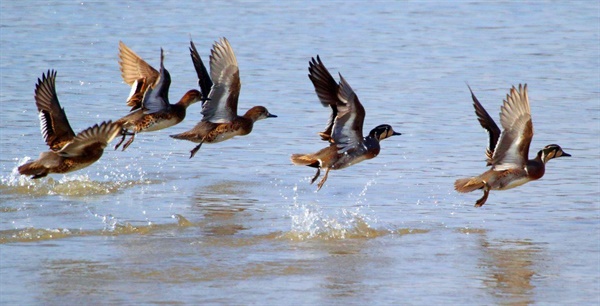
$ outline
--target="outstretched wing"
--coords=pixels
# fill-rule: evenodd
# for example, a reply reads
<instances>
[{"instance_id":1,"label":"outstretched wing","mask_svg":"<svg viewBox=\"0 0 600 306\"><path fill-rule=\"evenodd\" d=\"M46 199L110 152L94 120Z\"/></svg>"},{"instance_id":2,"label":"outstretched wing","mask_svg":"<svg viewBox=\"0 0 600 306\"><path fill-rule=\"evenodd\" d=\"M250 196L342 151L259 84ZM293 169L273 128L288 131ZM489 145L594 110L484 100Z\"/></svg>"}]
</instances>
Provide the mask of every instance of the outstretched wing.
<instances>
[{"instance_id":1,"label":"outstretched wing","mask_svg":"<svg viewBox=\"0 0 600 306\"><path fill-rule=\"evenodd\" d=\"M340 79L338 95L339 103L337 104L338 114L334 121L332 138L337 146L339 152L346 152L352 148L356 148L364 142L362 130L365 114L365 110L352 88L340 74Z\"/></svg>"},{"instance_id":2,"label":"outstretched wing","mask_svg":"<svg viewBox=\"0 0 600 306\"><path fill-rule=\"evenodd\" d=\"M467 85L471 93L473 104L478 120L480 124L488 133L488 139L489 141L487 149L486 148L487 166L492 165L492 157L499 138L501 133L500 129L478 100L469 85Z\"/></svg>"},{"instance_id":3,"label":"outstretched wing","mask_svg":"<svg viewBox=\"0 0 600 306\"><path fill-rule=\"evenodd\" d=\"M205 102L207 100L208 96L213 85L213 83L207 70L193 42L194 41L190 41L190 53L194 67L198 77L198 84L201 90L202 98Z\"/></svg>"},{"instance_id":4,"label":"outstretched wing","mask_svg":"<svg viewBox=\"0 0 600 306\"><path fill-rule=\"evenodd\" d=\"M501 108L500 120L503 130L492 158L493 170L504 170L514 168L521 168L527 163L529 149L533 134L533 128L529 102L527 92L527 84L523 86L519 85L518 91L513 85Z\"/></svg>"},{"instance_id":5,"label":"outstretched wing","mask_svg":"<svg viewBox=\"0 0 600 306\"><path fill-rule=\"evenodd\" d=\"M80 156L89 148L93 146L98 146L103 149L107 146L107 144L115 138L121 132L121 125L110 121L102 122L100 125L96 124L79 133L74 139L57 152L64 157L73 157Z\"/></svg>"},{"instance_id":6,"label":"outstretched wing","mask_svg":"<svg viewBox=\"0 0 600 306\"><path fill-rule=\"evenodd\" d=\"M241 87L238 64L232 48L226 38L221 38L219 42L215 42L211 51L210 60L210 71L211 78L214 84L207 98L210 99L203 104L202 113L203 117L202 121L207 121L215 123L221 123L230 122L237 117L237 108L239 95Z\"/></svg>"},{"instance_id":7,"label":"outstretched wing","mask_svg":"<svg viewBox=\"0 0 600 306\"><path fill-rule=\"evenodd\" d=\"M121 41L119 43L119 63L122 77L125 83L132 87L129 97L127 99L127 105L132 107L131 111L142 107L143 97L147 90L155 85L160 76L159 72L148 64L132 50Z\"/></svg>"},{"instance_id":8,"label":"outstretched wing","mask_svg":"<svg viewBox=\"0 0 600 306\"><path fill-rule=\"evenodd\" d=\"M41 81L39 78L36 85L35 96L36 105L39 112L40 125L43 138L50 148L54 151L58 151L67 143L73 139L75 135L69 123L64 110L60 105L57 96L55 87L56 71L52 70L48 70L47 74L43 74Z\"/></svg>"},{"instance_id":9,"label":"outstretched wing","mask_svg":"<svg viewBox=\"0 0 600 306\"><path fill-rule=\"evenodd\" d=\"M149 88L144 95L142 105L145 113L153 113L165 110L167 110L170 106L168 98L168 93L171 81L169 72L165 69L164 64L164 52L162 48L161 49L160 76L156 84L153 88Z\"/></svg>"},{"instance_id":10,"label":"outstretched wing","mask_svg":"<svg viewBox=\"0 0 600 306\"><path fill-rule=\"evenodd\" d=\"M338 113L337 104L339 103L338 94L338 85L320 59L320 58L317 54L317 59L311 58L309 65L309 78L312 82L315 88L315 91L319 99L324 107L331 106L332 112L330 116L325 130L320 133L322 140L330 140L334 121Z\"/></svg>"}]
</instances>

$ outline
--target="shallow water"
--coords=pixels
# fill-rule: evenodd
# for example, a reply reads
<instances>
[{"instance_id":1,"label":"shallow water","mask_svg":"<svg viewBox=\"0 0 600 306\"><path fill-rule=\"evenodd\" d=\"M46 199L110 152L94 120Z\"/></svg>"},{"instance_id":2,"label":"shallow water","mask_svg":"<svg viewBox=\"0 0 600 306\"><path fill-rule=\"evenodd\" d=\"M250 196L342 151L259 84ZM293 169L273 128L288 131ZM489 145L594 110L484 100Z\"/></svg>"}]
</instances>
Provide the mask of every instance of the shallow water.
<instances>
[{"instance_id":1,"label":"shallow water","mask_svg":"<svg viewBox=\"0 0 600 306\"><path fill-rule=\"evenodd\" d=\"M374 2L367 5L344 2L200 2L190 7L177 2L147 1L143 4L112 2L45 2L34 7L24 2L0 1L0 143L0 304L193 304L518 304L600 304L600 146L599 7L597 2L460 2ZM33 99L34 82L48 69L58 70L57 93L75 132L103 120L116 119L128 112L124 102L130 90L121 80L117 62L118 40L122 40L152 65L158 67L160 46L166 50L165 64L173 80L170 97L173 103L186 91L197 86L187 47L191 36L206 62L212 42L222 36L229 38L239 60L242 82L240 113L254 105L263 105L279 117L258 122L250 135L214 145L204 145L191 161L188 154L195 144L167 137L188 129L200 118L200 105L192 105L184 122L167 130L138 135L126 152L107 150L99 162L78 172L33 181L17 174L16 167L45 150ZM492 192L487 204L477 210L473 205L481 193L457 194L452 189L454 179L483 172L486 135L476 122L466 82L495 119L509 86L528 82L535 132L530 156L546 144L557 143L574 156L550 161L544 178L509 191ZM340 72L353 87L367 111L365 130L387 122L403 135L384 140L379 157L330 174L326 185L318 194L309 182L315 169L290 165L289 154L319 150L324 145L315 134L325 126L329 111L321 107L306 75L309 58L318 54L334 76Z\"/></svg>"}]
</instances>

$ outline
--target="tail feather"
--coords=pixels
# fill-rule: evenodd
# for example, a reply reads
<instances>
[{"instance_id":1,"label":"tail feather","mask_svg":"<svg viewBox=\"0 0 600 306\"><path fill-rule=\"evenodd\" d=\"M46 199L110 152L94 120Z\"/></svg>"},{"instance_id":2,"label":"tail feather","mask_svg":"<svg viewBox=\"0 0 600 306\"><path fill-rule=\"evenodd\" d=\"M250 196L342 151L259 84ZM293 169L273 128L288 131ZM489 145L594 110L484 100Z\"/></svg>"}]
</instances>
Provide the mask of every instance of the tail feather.
<instances>
[{"instance_id":1,"label":"tail feather","mask_svg":"<svg viewBox=\"0 0 600 306\"><path fill-rule=\"evenodd\" d=\"M182 139L184 140L188 138L185 137L185 133L182 133L178 134L168 135L172 138L177 139Z\"/></svg>"},{"instance_id":2,"label":"tail feather","mask_svg":"<svg viewBox=\"0 0 600 306\"><path fill-rule=\"evenodd\" d=\"M190 131L183 132L178 134L169 135L170 137L175 139L186 140L194 142L200 142L203 138L200 134L196 133L195 133L190 130Z\"/></svg>"},{"instance_id":3,"label":"tail feather","mask_svg":"<svg viewBox=\"0 0 600 306\"><path fill-rule=\"evenodd\" d=\"M318 167L320 163L318 159L314 158L315 157L310 154L292 154L291 156L291 160L293 164L298 165L309 166L314 167Z\"/></svg>"},{"instance_id":4,"label":"tail feather","mask_svg":"<svg viewBox=\"0 0 600 306\"><path fill-rule=\"evenodd\" d=\"M18 170L21 175L32 175L32 178L36 179L39 178L47 176L49 172L49 169L42 164L36 161L34 161L22 165L18 167Z\"/></svg>"},{"instance_id":5,"label":"tail feather","mask_svg":"<svg viewBox=\"0 0 600 306\"><path fill-rule=\"evenodd\" d=\"M484 182L478 177L472 177L470 178L464 178L456 180L454 184L455 190L462 193L466 193L471 192L475 190L480 189L484 187Z\"/></svg>"}]
</instances>

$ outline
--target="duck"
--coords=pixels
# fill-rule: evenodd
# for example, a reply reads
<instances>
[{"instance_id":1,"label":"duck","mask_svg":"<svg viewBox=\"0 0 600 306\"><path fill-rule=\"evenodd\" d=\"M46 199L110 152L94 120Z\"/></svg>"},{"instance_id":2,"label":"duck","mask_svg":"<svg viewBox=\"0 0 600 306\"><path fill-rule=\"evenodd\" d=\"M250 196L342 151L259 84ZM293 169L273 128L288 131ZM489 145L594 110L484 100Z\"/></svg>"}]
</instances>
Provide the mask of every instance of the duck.
<instances>
[{"instance_id":1,"label":"duck","mask_svg":"<svg viewBox=\"0 0 600 306\"><path fill-rule=\"evenodd\" d=\"M340 73L340 80L338 84L317 55L316 60L314 56L309 63L309 78L313 84L317 95L322 105L331 108L331 113L325 130L319 133L322 141L327 141L330 145L315 153L303 154L291 154L291 160L293 164L317 168L317 172L311 180L311 185L320 177L321 169L325 169L325 174L316 186L318 192L326 182L330 170L339 170L369 159L375 158L380 152L380 142L386 138L402 134L397 132L388 124L381 124L371 130L367 136L363 138L363 126L365 115L365 110L354 91Z\"/></svg>"},{"instance_id":2,"label":"duck","mask_svg":"<svg viewBox=\"0 0 600 306\"><path fill-rule=\"evenodd\" d=\"M18 172L22 175L29 175L33 179L38 179L46 176L51 173L67 173L82 169L89 166L100 159L106 146L118 135L121 129L121 125L110 121L106 121L92 126L76 134L71 128L64 109L60 105L55 88L57 72L53 70L48 70L36 84L35 93L35 100L38 111L42 136L51 151L42 152L38 159L24 164L18 167Z\"/></svg>"},{"instance_id":3,"label":"duck","mask_svg":"<svg viewBox=\"0 0 600 306\"><path fill-rule=\"evenodd\" d=\"M461 193L468 193L479 189L483 189L483 196L475 202L475 207L480 207L486 203L491 190L505 190L514 188L535 180L542 178L545 172L545 164L551 159L561 157L571 157L558 144L550 144L540 149L534 159L529 159L528 155L531 142L534 133L529 100L527 90L527 84L519 84L518 88L512 86L501 107L500 120L502 131L487 112L469 87L475 110L479 123L488 133L489 142L486 151L486 162L491 168L480 175L473 177L457 179L454 184L455 190Z\"/></svg>"},{"instance_id":4,"label":"duck","mask_svg":"<svg viewBox=\"0 0 600 306\"><path fill-rule=\"evenodd\" d=\"M201 92L195 89L188 90L176 104L169 104L168 93L171 82L170 74L164 66L164 52L161 47L160 66L160 71L157 71L121 41L119 45L119 64L124 82L132 87L126 104L131 107L129 114L115 121L123 126L121 139L115 146L116 151L128 135L132 136L122 147L123 152L134 141L136 133L161 130L176 125L185 119L187 107L203 99Z\"/></svg>"},{"instance_id":5,"label":"duck","mask_svg":"<svg viewBox=\"0 0 600 306\"><path fill-rule=\"evenodd\" d=\"M208 73L203 63L192 42L190 49L195 68L198 74L200 87L204 92L210 84L209 92L206 99L203 103L201 113L203 117L193 128L185 132L169 136L173 138L200 143L190 151L190 160L197 152L204 143L216 143L228 140L236 136L243 136L251 133L255 122L263 119L278 117L270 113L265 106L255 106L251 108L242 116L237 115L238 102L241 86L238 63L230 43L226 38L222 37L219 41L215 41L211 50L210 61L210 76Z\"/></svg>"}]
</instances>

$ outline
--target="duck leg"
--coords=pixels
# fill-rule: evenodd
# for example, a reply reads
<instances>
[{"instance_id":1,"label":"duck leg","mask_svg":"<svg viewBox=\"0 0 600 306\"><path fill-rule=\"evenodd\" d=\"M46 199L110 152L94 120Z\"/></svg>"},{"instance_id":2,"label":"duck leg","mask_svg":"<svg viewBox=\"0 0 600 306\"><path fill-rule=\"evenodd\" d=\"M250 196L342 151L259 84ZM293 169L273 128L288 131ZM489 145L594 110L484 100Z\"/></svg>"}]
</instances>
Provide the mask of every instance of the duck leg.
<instances>
[{"instance_id":1,"label":"duck leg","mask_svg":"<svg viewBox=\"0 0 600 306\"><path fill-rule=\"evenodd\" d=\"M317 187L318 185L317 191L319 191L321 189L328 177L328 174L330 170L330 168L327 168L326 172L324 176L318 184Z\"/></svg>"},{"instance_id":2,"label":"duck leg","mask_svg":"<svg viewBox=\"0 0 600 306\"><path fill-rule=\"evenodd\" d=\"M135 137L135 133L133 133L131 137L123 146L122 151L123 151L133 142Z\"/></svg>"},{"instance_id":3,"label":"duck leg","mask_svg":"<svg viewBox=\"0 0 600 306\"><path fill-rule=\"evenodd\" d=\"M480 207L485 204L489 195L490 188L488 184L486 183L484 183L483 191L484 193L482 197L478 200L476 202L475 207Z\"/></svg>"},{"instance_id":4,"label":"duck leg","mask_svg":"<svg viewBox=\"0 0 600 306\"><path fill-rule=\"evenodd\" d=\"M128 135L133 135L133 133L129 132L128 133L126 129L122 129L121 132L121 136L122 134L121 140L116 144L114 148L115 150L119 148L119 147L123 142Z\"/></svg>"},{"instance_id":5,"label":"duck leg","mask_svg":"<svg viewBox=\"0 0 600 306\"><path fill-rule=\"evenodd\" d=\"M320 168L317 168L317 171L313 178L311 180L311 184L313 184L320 175Z\"/></svg>"},{"instance_id":6,"label":"duck leg","mask_svg":"<svg viewBox=\"0 0 600 306\"><path fill-rule=\"evenodd\" d=\"M191 155L190 156L190 160L193 157L200 148L203 143L204 142L200 142L200 144L198 145L190 151Z\"/></svg>"},{"instance_id":7,"label":"duck leg","mask_svg":"<svg viewBox=\"0 0 600 306\"><path fill-rule=\"evenodd\" d=\"M117 150L121 144L122 144L125 139L126 135L124 134L122 134L121 140L114 146L114 150Z\"/></svg>"}]
</instances>

